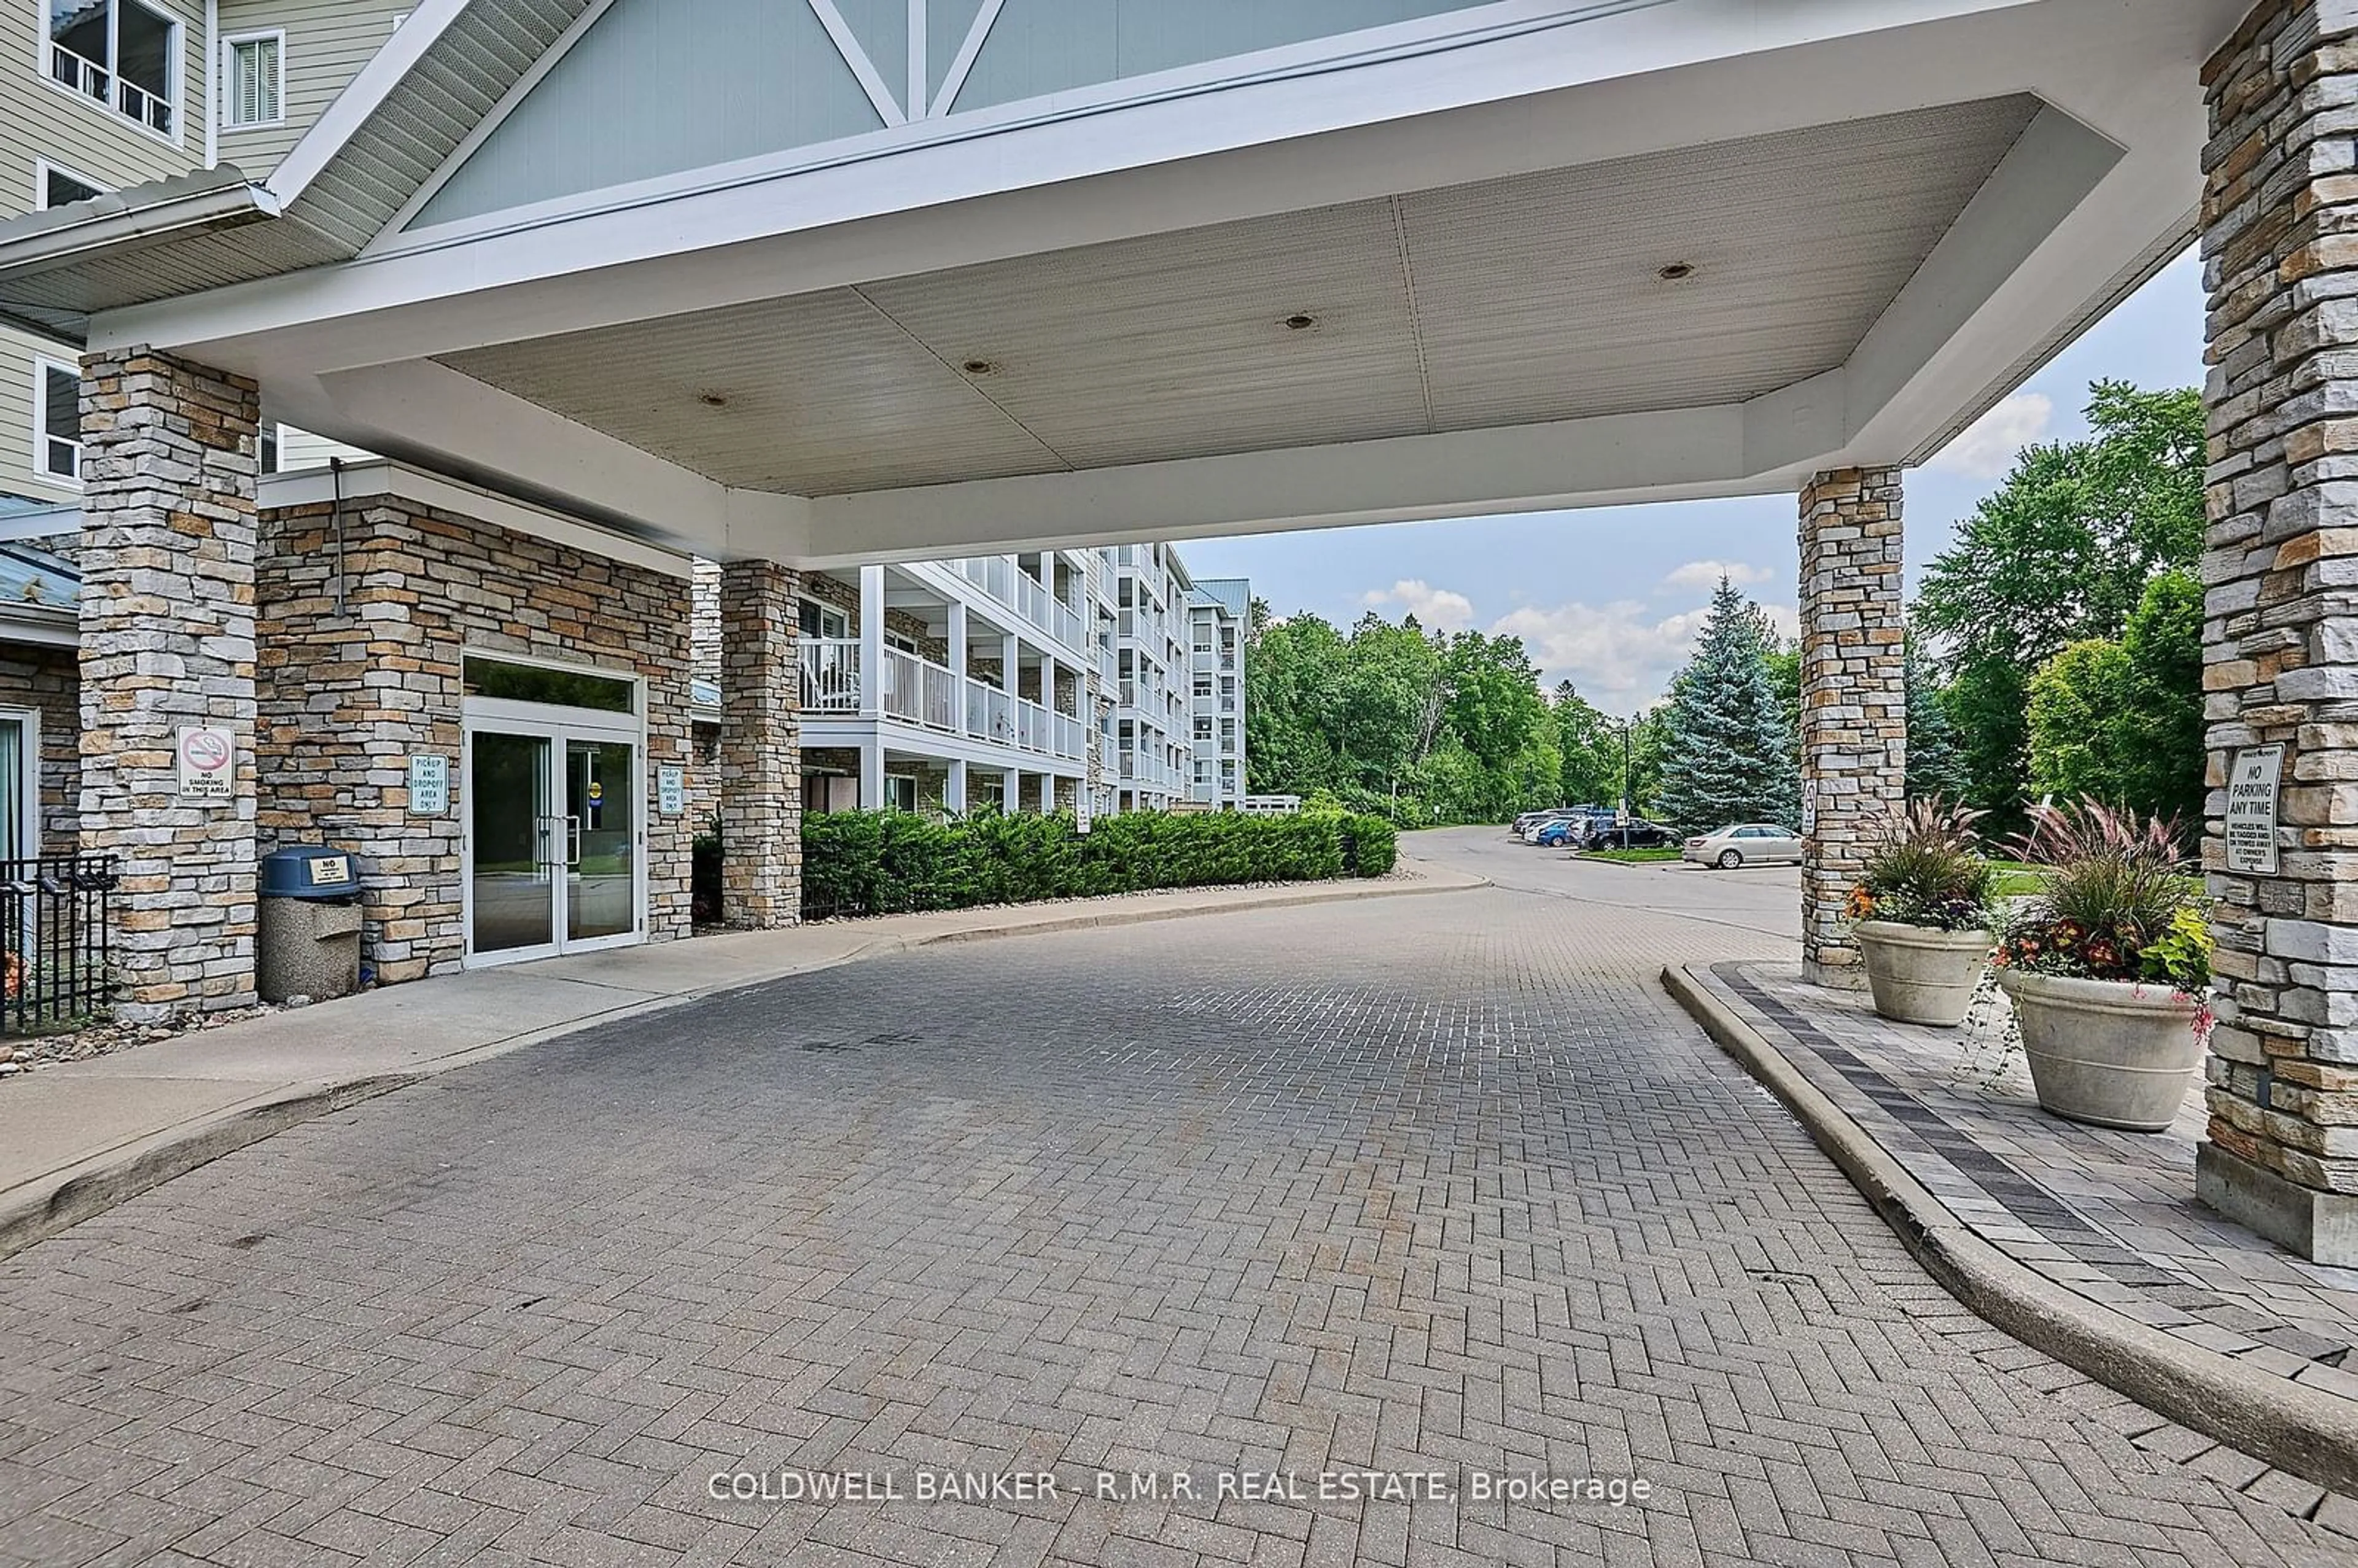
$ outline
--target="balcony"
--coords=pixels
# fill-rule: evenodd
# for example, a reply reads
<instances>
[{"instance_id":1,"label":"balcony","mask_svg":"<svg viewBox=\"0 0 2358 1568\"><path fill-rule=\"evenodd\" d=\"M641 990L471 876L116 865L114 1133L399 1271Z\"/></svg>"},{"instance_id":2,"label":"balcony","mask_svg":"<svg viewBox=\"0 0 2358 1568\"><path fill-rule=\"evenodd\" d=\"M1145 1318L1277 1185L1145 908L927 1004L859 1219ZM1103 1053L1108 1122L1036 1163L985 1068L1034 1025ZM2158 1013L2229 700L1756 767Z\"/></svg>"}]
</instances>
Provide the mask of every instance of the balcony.
<instances>
[{"instance_id":1,"label":"balcony","mask_svg":"<svg viewBox=\"0 0 2358 1568\"><path fill-rule=\"evenodd\" d=\"M875 712L899 721L951 735L1077 763L1087 756L1087 728L1079 719L1060 714L980 680L960 676L946 667L901 650L883 649ZM858 638L798 639L804 712L857 717L864 712Z\"/></svg>"},{"instance_id":2,"label":"balcony","mask_svg":"<svg viewBox=\"0 0 2358 1568\"><path fill-rule=\"evenodd\" d=\"M955 563L952 569L985 594L1046 635L1069 648L1085 649L1089 646L1086 624L1079 613L1006 557L972 557Z\"/></svg>"},{"instance_id":3,"label":"balcony","mask_svg":"<svg viewBox=\"0 0 2358 1568\"><path fill-rule=\"evenodd\" d=\"M49 68L51 78L73 92L92 99L159 135L169 136L173 132L173 107L169 98L148 90L54 42L49 45Z\"/></svg>"}]
</instances>

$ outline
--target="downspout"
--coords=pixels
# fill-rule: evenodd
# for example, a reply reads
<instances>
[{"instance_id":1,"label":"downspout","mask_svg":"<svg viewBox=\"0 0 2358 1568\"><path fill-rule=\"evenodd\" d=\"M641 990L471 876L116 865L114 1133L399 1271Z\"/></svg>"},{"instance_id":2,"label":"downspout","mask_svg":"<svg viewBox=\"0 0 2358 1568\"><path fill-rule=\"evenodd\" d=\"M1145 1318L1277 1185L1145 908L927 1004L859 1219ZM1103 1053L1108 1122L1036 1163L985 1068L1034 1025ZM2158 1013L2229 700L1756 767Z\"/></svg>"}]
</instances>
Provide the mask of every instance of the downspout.
<instances>
[{"instance_id":1,"label":"downspout","mask_svg":"<svg viewBox=\"0 0 2358 1568\"><path fill-rule=\"evenodd\" d=\"M341 619L346 612L346 554L344 523L344 502L342 481L343 460L332 454L328 460L331 479L330 540L334 557L334 612Z\"/></svg>"},{"instance_id":2,"label":"downspout","mask_svg":"<svg viewBox=\"0 0 2358 1568\"><path fill-rule=\"evenodd\" d=\"M219 0L206 0L203 105L204 122L204 162L208 168L219 167L217 138L218 118L215 98L219 79Z\"/></svg>"}]
</instances>

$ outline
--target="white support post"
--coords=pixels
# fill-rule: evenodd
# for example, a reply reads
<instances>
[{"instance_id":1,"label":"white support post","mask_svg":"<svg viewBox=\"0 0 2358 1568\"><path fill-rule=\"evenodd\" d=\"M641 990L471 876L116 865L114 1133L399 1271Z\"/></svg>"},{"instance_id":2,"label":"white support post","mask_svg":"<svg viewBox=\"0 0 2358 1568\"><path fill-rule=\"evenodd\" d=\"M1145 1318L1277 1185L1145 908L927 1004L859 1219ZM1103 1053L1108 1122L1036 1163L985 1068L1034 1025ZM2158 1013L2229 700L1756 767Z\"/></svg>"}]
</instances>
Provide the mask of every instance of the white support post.
<instances>
[{"instance_id":1,"label":"white support post","mask_svg":"<svg viewBox=\"0 0 2358 1568\"><path fill-rule=\"evenodd\" d=\"M884 567L869 566L861 568L860 584L860 712L863 718L881 718L884 614ZM867 779L863 777L863 806L866 806ZM881 778L875 786L881 791Z\"/></svg>"},{"instance_id":2,"label":"white support post","mask_svg":"<svg viewBox=\"0 0 2358 1568\"><path fill-rule=\"evenodd\" d=\"M867 811L882 810L884 803L884 755L881 738L871 737L860 744L860 807Z\"/></svg>"},{"instance_id":3,"label":"white support post","mask_svg":"<svg viewBox=\"0 0 2358 1568\"><path fill-rule=\"evenodd\" d=\"M1020 769L1010 768L1003 771L1002 779L1002 794L1003 810L1011 815L1022 810L1022 774Z\"/></svg>"},{"instance_id":4,"label":"white support post","mask_svg":"<svg viewBox=\"0 0 2358 1568\"><path fill-rule=\"evenodd\" d=\"M946 608L946 646L948 665L961 682L968 675L968 632L967 605L952 601ZM963 689L961 686L957 700L963 704Z\"/></svg>"},{"instance_id":5,"label":"white support post","mask_svg":"<svg viewBox=\"0 0 2358 1568\"><path fill-rule=\"evenodd\" d=\"M953 759L948 762L944 797L944 806L949 813L963 815L968 808L968 764L964 760Z\"/></svg>"}]
</instances>

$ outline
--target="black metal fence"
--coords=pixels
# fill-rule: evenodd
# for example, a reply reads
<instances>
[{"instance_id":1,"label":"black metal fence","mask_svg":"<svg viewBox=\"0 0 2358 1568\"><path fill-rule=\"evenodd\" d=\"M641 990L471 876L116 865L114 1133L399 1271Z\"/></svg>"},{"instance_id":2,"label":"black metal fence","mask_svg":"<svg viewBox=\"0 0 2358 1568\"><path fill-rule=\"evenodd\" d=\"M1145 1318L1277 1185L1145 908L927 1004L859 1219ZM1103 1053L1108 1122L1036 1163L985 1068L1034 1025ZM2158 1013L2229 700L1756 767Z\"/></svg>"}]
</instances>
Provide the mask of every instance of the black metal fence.
<instances>
[{"instance_id":1,"label":"black metal fence","mask_svg":"<svg viewBox=\"0 0 2358 1568\"><path fill-rule=\"evenodd\" d=\"M115 858L101 855L0 860L0 1035L21 1034L61 1027L98 1012L111 1000L112 976L111 933L112 898L118 881Z\"/></svg>"}]
</instances>

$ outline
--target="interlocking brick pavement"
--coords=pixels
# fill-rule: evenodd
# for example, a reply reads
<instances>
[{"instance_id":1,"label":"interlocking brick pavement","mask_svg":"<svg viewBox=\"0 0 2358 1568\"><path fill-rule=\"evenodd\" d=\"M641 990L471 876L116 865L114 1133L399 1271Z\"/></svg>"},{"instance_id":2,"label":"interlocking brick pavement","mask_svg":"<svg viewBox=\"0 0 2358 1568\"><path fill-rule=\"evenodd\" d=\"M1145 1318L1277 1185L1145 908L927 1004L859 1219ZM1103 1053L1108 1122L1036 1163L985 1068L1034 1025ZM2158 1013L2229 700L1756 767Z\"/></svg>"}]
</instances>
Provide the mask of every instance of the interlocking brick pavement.
<instances>
[{"instance_id":1,"label":"interlocking brick pavement","mask_svg":"<svg viewBox=\"0 0 2358 1568\"><path fill-rule=\"evenodd\" d=\"M2181 1464L2151 1416L1967 1315L1924 1275L1785 1113L1704 1039L1652 982L1664 962L1790 955L1780 939L1608 903L1500 890L979 944L806 975L484 1063L303 1126L211 1164L0 1264L0 1563L2261 1563L2346 1562L2333 1499L2210 1454ZM1239 1467L1638 1476L1654 1488L1644 1507L1221 1498L983 1503L714 1501L715 1472L980 1470L1195 1472Z\"/></svg>"}]
</instances>

